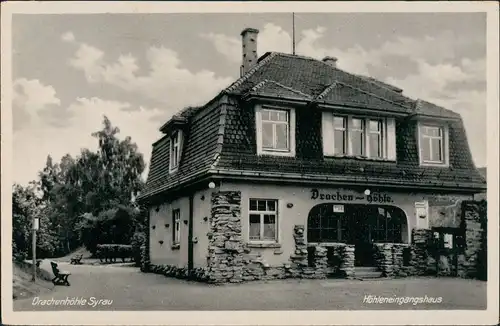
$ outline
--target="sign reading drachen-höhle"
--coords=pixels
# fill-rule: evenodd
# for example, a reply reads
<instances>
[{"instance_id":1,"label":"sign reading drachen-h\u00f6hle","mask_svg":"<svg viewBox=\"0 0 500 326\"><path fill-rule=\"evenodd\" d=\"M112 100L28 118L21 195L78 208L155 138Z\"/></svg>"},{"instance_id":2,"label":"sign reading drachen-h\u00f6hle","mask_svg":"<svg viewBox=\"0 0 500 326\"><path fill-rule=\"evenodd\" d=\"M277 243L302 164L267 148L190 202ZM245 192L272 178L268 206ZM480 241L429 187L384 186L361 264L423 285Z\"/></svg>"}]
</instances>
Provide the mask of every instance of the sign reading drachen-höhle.
<instances>
[{"instance_id":1,"label":"sign reading drachen-h\u00f6hle","mask_svg":"<svg viewBox=\"0 0 500 326\"><path fill-rule=\"evenodd\" d=\"M393 199L389 195L381 193L372 193L368 195L358 194L360 195L346 194L339 191L333 192L323 192L316 189L311 189L311 199L316 200L320 200L343 201L347 202L366 201L369 203L392 203Z\"/></svg>"}]
</instances>

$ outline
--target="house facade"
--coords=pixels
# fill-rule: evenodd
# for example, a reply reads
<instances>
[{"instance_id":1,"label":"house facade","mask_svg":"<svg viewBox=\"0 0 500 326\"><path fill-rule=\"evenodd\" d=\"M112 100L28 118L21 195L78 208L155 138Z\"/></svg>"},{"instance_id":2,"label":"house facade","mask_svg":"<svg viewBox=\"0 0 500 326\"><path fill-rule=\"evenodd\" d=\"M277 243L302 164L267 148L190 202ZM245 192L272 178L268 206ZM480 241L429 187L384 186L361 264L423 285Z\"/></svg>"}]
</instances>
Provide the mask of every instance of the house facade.
<instances>
[{"instance_id":1,"label":"house facade","mask_svg":"<svg viewBox=\"0 0 500 326\"><path fill-rule=\"evenodd\" d=\"M327 57L322 60L276 52L257 55L258 30L249 28L242 32L242 56L241 77L203 106L184 109L160 128L164 136L153 144L151 164L146 186L138 199L149 208L149 232L145 255L149 269L216 282L238 282L248 280L293 277L354 277L369 270L382 275L422 273L425 248L418 247L429 237L440 239L445 246L455 247L460 238L461 217L454 208L462 200L472 200L474 195L487 189L485 181L474 166L462 119L459 114L422 100L414 100L403 95L403 90L368 77L352 74L339 69L335 58Z\"/></svg>"}]
</instances>

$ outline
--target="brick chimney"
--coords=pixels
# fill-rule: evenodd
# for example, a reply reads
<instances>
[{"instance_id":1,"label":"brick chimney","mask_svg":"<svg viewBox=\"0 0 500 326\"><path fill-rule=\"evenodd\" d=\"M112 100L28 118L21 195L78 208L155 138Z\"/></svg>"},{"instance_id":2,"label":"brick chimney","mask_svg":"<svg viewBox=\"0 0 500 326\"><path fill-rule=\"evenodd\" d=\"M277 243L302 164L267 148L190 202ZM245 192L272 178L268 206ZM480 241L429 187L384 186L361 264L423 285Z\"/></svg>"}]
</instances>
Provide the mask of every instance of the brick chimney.
<instances>
[{"instance_id":1,"label":"brick chimney","mask_svg":"<svg viewBox=\"0 0 500 326\"><path fill-rule=\"evenodd\" d=\"M323 58L322 61L326 63L335 68L337 67L337 62L339 60L335 57L334 57L327 56Z\"/></svg>"},{"instance_id":2,"label":"brick chimney","mask_svg":"<svg viewBox=\"0 0 500 326\"><path fill-rule=\"evenodd\" d=\"M259 30L252 28L246 28L241 32L242 40L242 63L240 73L241 76L248 72L257 62L258 57L257 52L257 37Z\"/></svg>"}]
</instances>

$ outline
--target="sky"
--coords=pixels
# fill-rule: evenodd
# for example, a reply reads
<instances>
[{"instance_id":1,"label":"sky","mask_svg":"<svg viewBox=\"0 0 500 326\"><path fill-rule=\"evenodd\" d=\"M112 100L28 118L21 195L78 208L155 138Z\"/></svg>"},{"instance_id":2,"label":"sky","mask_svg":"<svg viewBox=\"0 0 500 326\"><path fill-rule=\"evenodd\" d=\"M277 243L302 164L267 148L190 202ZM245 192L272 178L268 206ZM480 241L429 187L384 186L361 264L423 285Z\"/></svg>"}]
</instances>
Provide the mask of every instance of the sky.
<instances>
[{"instance_id":1,"label":"sky","mask_svg":"<svg viewBox=\"0 0 500 326\"><path fill-rule=\"evenodd\" d=\"M163 135L157 130L171 116L186 106L204 104L238 77L241 63L241 31L247 27L260 29L257 44L259 57L268 51L292 52L292 13L287 13L191 14L62 14L12 15L13 113L13 181L24 185L37 177L37 172L42 169L49 154L57 161L67 153L77 156L82 148L97 148L97 140L90 134L100 129L104 114L120 129L120 137L131 136L149 165L152 143ZM419 98L461 113L476 166L486 166L486 15L482 13L295 13L296 53L320 59L328 55L338 57L338 67L349 72L371 76L403 89L404 94L414 99Z\"/></svg>"}]
</instances>

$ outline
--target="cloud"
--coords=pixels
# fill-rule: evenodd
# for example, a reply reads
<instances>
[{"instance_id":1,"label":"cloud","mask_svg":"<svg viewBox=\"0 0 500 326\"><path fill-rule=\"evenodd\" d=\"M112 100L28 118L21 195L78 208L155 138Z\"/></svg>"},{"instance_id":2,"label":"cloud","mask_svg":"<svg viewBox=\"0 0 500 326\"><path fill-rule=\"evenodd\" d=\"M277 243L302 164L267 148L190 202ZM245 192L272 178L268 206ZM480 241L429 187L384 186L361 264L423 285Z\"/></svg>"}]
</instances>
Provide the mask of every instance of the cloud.
<instances>
[{"instance_id":1,"label":"cloud","mask_svg":"<svg viewBox=\"0 0 500 326\"><path fill-rule=\"evenodd\" d=\"M139 149L144 155L145 161L149 163L151 145L158 137L158 129L163 121L153 121L152 117L162 113L160 109L139 107L132 109L133 105L126 102L112 101L94 97L90 98L78 98L65 109L72 113L76 123L69 128L53 128L45 124L34 124L28 128L20 130L15 134L13 147L16 166L14 170L14 178L17 182L26 183L36 177L36 172L42 168L46 157L49 153L55 160L59 160L64 154L69 153L74 156L79 154L82 148L97 149L97 140L91 137L91 133L102 128L103 115L105 115L111 120L112 124L121 128L118 137L122 139L126 136L131 136L133 141L137 143Z\"/></svg>"},{"instance_id":2,"label":"cloud","mask_svg":"<svg viewBox=\"0 0 500 326\"><path fill-rule=\"evenodd\" d=\"M70 42L70 43L75 41L75 38L74 34L70 31L67 32L61 35L61 39L66 42Z\"/></svg>"},{"instance_id":3,"label":"cloud","mask_svg":"<svg viewBox=\"0 0 500 326\"><path fill-rule=\"evenodd\" d=\"M47 111L60 107L61 101L56 95L56 91L52 86L43 84L37 79L33 79L29 80L25 78L18 78L13 83L13 101L12 105L13 113L13 128L15 132L24 126L30 123L36 123L43 119Z\"/></svg>"},{"instance_id":4,"label":"cloud","mask_svg":"<svg viewBox=\"0 0 500 326\"><path fill-rule=\"evenodd\" d=\"M231 82L231 78L217 76L214 72L207 70L192 71L186 68L182 67L182 63L177 52L171 49L160 46L147 48L145 55L149 66L148 74L139 74L140 68L135 57L130 54L122 54L114 61L107 61L103 51L93 46L83 43L78 43L78 47L73 57L69 60L69 64L76 69L83 72L87 81L92 84L105 84L114 86L129 92L133 92L162 103L163 109L172 113L190 105L200 105L208 101Z\"/></svg>"},{"instance_id":5,"label":"cloud","mask_svg":"<svg viewBox=\"0 0 500 326\"><path fill-rule=\"evenodd\" d=\"M385 80L391 84L397 85L404 89L405 94L413 98L421 98L461 114L466 130L469 143L476 165L481 166L486 166L486 91L484 86L485 76L485 61L481 59L477 60L463 59L460 65L438 64L433 65L420 60L418 72L399 79L389 77ZM470 87L471 83L480 82L480 86Z\"/></svg>"}]
</instances>

